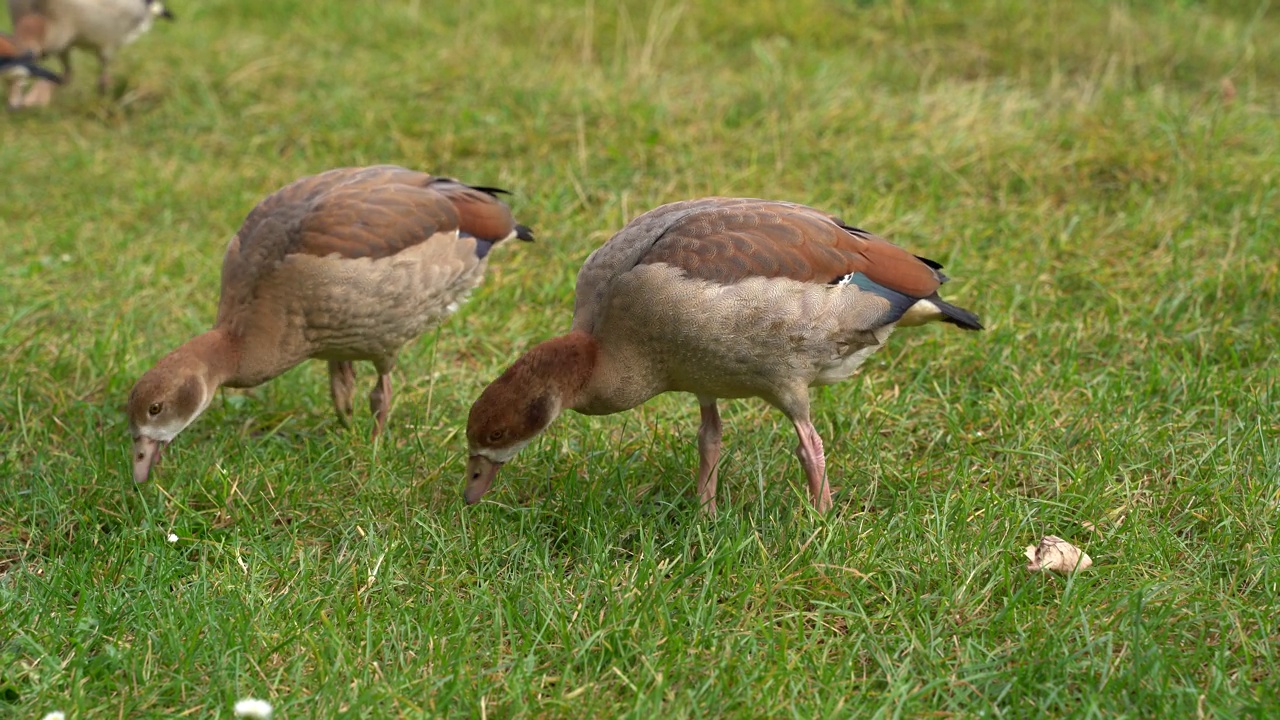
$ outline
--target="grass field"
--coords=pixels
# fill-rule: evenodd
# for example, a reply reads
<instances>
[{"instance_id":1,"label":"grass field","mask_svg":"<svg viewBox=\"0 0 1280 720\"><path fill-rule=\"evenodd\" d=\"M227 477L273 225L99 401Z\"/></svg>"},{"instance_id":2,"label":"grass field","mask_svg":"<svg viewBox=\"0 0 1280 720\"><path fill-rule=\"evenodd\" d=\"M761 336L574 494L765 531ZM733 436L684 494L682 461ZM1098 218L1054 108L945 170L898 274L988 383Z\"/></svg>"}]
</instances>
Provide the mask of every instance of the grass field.
<instances>
[{"instance_id":1,"label":"grass field","mask_svg":"<svg viewBox=\"0 0 1280 720\"><path fill-rule=\"evenodd\" d=\"M1280 712L1280 320L1280 6L1267 2L786 0L533 3L171 1L179 21L161 25L122 54L112 96L96 95L91 57L49 109L0 115L0 569L0 717L228 717L237 697L270 698L279 717L1276 717ZM579 263L628 219L663 202L709 194L762 196L815 204L947 265L947 298L980 314L989 329L978 335L941 327L905 330L853 380L815 393L816 425L826 440L837 509L825 518L807 508L790 423L759 401L726 403L720 515L700 516L693 494L697 403L675 394L605 419L568 414L505 470L483 505L463 507L464 417L477 393L525 348L568 327ZM151 484L133 485L122 404L134 380L163 354L213 322L223 246L258 199L299 176L335 166L385 162L512 189L517 218L535 228L539 242L499 248L483 287L452 320L402 353L390 433L374 444L363 402L353 431L334 421L323 366L310 363L252 392L229 391L172 445ZM1096 566L1070 579L1027 573L1021 549L1048 533L1084 546Z\"/></svg>"}]
</instances>

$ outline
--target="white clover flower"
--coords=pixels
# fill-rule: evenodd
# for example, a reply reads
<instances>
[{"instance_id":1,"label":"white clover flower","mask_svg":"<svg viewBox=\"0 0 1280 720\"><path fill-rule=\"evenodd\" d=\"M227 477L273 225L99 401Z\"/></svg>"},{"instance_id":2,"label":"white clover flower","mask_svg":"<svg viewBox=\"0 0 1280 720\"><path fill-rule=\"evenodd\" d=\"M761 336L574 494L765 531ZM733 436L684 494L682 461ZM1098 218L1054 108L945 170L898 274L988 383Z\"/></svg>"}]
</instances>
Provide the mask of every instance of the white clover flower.
<instances>
[{"instance_id":1,"label":"white clover flower","mask_svg":"<svg viewBox=\"0 0 1280 720\"><path fill-rule=\"evenodd\" d=\"M179 538L175 533L169 533L166 538L169 543L174 543L178 542Z\"/></svg>"},{"instance_id":2,"label":"white clover flower","mask_svg":"<svg viewBox=\"0 0 1280 720\"><path fill-rule=\"evenodd\" d=\"M46 714L41 720L65 720L65 714L61 711L53 711Z\"/></svg>"},{"instance_id":3,"label":"white clover flower","mask_svg":"<svg viewBox=\"0 0 1280 720\"><path fill-rule=\"evenodd\" d=\"M272 705L267 701L250 697L242 699L236 702L234 708L235 717L249 718L256 720L269 720L273 711Z\"/></svg>"}]
</instances>

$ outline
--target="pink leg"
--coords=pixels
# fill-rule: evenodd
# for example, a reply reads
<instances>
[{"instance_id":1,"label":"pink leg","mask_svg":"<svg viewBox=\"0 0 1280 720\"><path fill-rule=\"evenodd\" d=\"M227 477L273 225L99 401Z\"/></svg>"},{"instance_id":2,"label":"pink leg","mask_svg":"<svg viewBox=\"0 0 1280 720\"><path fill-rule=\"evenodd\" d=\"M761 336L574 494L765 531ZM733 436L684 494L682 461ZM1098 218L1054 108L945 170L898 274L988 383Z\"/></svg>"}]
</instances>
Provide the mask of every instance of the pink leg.
<instances>
[{"instance_id":1,"label":"pink leg","mask_svg":"<svg viewBox=\"0 0 1280 720\"><path fill-rule=\"evenodd\" d=\"M331 361L327 364L329 368L331 397L340 422L345 426L349 427L352 419L353 411L353 398L355 387L355 377L354 366L352 362Z\"/></svg>"},{"instance_id":2,"label":"pink leg","mask_svg":"<svg viewBox=\"0 0 1280 720\"><path fill-rule=\"evenodd\" d=\"M832 507L830 487L825 474L825 459L821 438L809 420L805 418L794 422L799 439L799 444L796 451L806 474L811 502L819 512L828 512Z\"/></svg>"},{"instance_id":3,"label":"pink leg","mask_svg":"<svg viewBox=\"0 0 1280 720\"><path fill-rule=\"evenodd\" d=\"M100 70L98 81L98 90L101 95L106 95L110 86L111 79L108 69L109 57L99 54Z\"/></svg>"},{"instance_id":4,"label":"pink leg","mask_svg":"<svg viewBox=\"0 0 1280 720\"><path fill-rule=\"evenodd\" d=\"M18 109L24 106L23 96L26 84L24 80L20 79L12 82L9 89L8 106L12 109Z\"/></svg>"},{"instance_id":5,"label":"pink leg","mask_svg":"<svg viewBox=\"0 0 1280 720\"><path fill-rule=\"evenodd\" d=\"M390 370L386 372L380 372L378 379L370 395L370 406L375 419L375 424L372 437L377 437L384 428L390 411L392 392Z\"/></svg>"},{"instance_id":6,"label":"pink leg","mask_svg":"<svg viewBox=\"0 0 1280 720\"><path fill-rule=\"evenodd\" d=\"M41 107L49 105L53 96L53 89L55 86L52 82L42 79L35 79L20 101L20 105L24 107Z\"/></svg>"},{"instance_id":7,"label":"pink leg","mask_svg":"<svg viewBox=\"0 0 1280 720\"><path fill-rule=\"evenodd\" d=\"M716 512L716 496L718 473L718 465L721 449L722 426L715 398L707 400L700 398L701 424L698 433L698 443L700 458L697 480L697 490L702 508L710 515Z\"/></svg>"}]
</instances>

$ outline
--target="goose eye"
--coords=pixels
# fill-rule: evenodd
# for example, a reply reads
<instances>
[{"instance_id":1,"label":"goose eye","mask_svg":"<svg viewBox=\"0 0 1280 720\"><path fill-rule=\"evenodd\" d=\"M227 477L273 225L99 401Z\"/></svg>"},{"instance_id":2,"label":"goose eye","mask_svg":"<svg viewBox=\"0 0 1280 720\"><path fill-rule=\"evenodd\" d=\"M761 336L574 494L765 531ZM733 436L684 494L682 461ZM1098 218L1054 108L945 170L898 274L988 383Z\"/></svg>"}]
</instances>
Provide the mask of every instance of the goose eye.
<instances>
[{"instance_id":1,"label":"goose eye","mask_svg":"<svg viewBox=\"0 0 1280 720\"><path fill-rule=\"evenodd\" d=\"M158 402L150 405L148 409L149 415L154 417L160 414L163 408L163 404Z\"/></svg>"},{"instance_id":2,"label":"goose eye","mask_svg":"<svg viewBox=\"0 0 1280 720\"><path fill-rule=\"evenodd\" d=\"M501 440L504 436L504 432L500 430L495 430L488 435L488 441L492 443Z\"/></svg>"}]
</instances>

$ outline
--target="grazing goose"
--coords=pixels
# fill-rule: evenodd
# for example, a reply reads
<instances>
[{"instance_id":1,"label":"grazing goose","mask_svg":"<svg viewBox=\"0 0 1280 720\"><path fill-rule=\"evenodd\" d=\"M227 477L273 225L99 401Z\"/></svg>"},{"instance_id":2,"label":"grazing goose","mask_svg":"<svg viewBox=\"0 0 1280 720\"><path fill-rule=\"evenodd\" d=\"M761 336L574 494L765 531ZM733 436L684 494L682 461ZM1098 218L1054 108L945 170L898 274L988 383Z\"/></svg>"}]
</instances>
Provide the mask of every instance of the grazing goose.
<instances>
[{"instance_id":1,"label":"grazing goose","mask_svg":"<svg viewBox=\"0 0 1280 720\"><path fill-rule=\"evenodd\" d=\"M134 480L145 481L164 446L206 409L219 386L252 387L265 382L309 358L328 360L332 401L342 421L350 420L355 379L352 361L371 360L379 375L370 395L376 435L383 429L391 403L391 374L399 348L454 312L483 276L491 246L513 237L532 241L530 229L517 224L495 188L475 187L393 165L336 169L293 182L256 205L228 245L222 267L221 293L215 326L170 353L139 379L129 395L127 413L133 441Z\"/></svg>"},{"instance_id":2,"label":"grazing goose","mask_svg":"<svg viewBox=\"0 0 1280 720\"><path fill-rule=\"evenodd\" d=\"M16 39L12 36L0 33L0 79L13 83L19 82L31 77L43 79L56 84L63 83L62 77L37 64L34 52L30 50L23 50ZM39 20L33 17L30 22L24 23L23 31L27 27L39 25Z\"/></svg>"},{"instance_id":3,"label":"grazing goose","mask_svg":"<svg viewBox=\"0 0 1280 720\"><path fill-rule=\"evenodd\" d=\"M157 17L173 20L175 16L158 0L8 0L9 13L22 49L32 51L41 56L58 55L62 63L65 79L69 80L71 75L70 52L73 46L96 52L100 64L99 91L105 93L110 83L108 65L121 47L134 41L149 29ZM24 96L12 92L10 99L11 106L47 104L51 96L48 86L36 85ZM32 25L29 32L18 32L18 26L27 18L38 18L38 25Z\"/></svg>"},{"instance_id":4,"label":"grazing goose","mask_svg":"<svg viewBox=\"0 0 1280 720\"><path fill-rule=\"evenodd\" d=\"M936 291L946 279L935 262L918 257L870 233L849 226L827 213L788 202L713 197L664 205L633 220L589 257L578 274L572 332L536 345L486 388L470 410L467 431L470 455L464 500L475 504L488 489L501 467L567 408L586 414L611 414L635 407L668 390L694 393L701 405L697 491L704 509L714 513L721 431L718 398L761 397L791 418L799 438L798 455L806 475L811 502L821 512L832 507L821 439L810 420L809 387L845 380L886 341L895 327L941 320L972 331L982 329L977 315L943 301Z\"/></svg>"}]
</instances>

